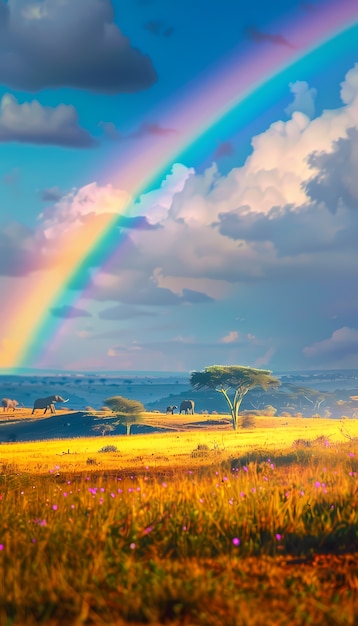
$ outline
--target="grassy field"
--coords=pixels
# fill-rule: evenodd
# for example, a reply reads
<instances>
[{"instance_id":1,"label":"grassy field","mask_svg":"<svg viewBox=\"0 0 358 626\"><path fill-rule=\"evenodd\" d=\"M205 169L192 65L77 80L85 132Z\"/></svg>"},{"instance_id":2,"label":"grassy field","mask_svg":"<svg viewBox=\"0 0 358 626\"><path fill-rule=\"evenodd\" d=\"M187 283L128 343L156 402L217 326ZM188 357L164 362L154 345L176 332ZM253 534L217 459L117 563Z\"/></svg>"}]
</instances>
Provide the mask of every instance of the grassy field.
<instances>
[{"instance_id":1,"label":"grassy field","mask_svg":"<svg viewBox=\"0 0 358 626\"><path fill-rule=\"evenodd\" d=\"M209 416L175 416L177 431L161 434L4 444L0 445L0 626L105 624L109 626L133 624L256 626L355 626L358 612L358 421L350 420L345 424L320 419L258 418L254 430L233 432L229 424L211 425ZM99 452L105 446L117 446L117 451ZM147 418L164 422L167 416L154 415Z\"/></svg>"}]
</instances>

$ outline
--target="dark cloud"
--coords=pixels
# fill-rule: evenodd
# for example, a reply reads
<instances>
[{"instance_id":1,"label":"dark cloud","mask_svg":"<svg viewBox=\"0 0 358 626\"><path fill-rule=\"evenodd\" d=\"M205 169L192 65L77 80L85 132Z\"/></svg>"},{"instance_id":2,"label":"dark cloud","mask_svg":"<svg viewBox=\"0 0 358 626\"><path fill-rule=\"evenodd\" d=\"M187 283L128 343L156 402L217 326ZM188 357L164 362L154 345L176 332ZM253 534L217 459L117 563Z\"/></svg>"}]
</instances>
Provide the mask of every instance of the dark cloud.
<instances>
[{"instance_id":1,"label":"dark cloud","mask_svg":"<svg viewBox=\"0 0 358 626\"><path fill-rule=\"evenodd\" d=\"M220 234L234 240L243 240L254 243L273 242L278 257L292 257L307 254L318 254L324 252L330 252L345 251L356 246L356 235L358 224L358 214L340 214L336 216L329 213L324 205L318 207L312 204L300 207L287 206L282 208L275 207L267 214L253 213L247 205L232 211L219 214L219 221L212 224L214 228L218 227Z\"/></svg>"},{"instance_id":2,"label":"dark cloud","mask_svg":"<svg viewBox=\"0 0 358 626\"><path fill-rule=\"evenodd\" d=\"M166 37L171 37L175 30L173 26L169 26L163 31L163 35Z\"/></svg>"},{"instance_id":3,"label":"dark cloud","mask_svg":"<svg viewBox=\"0 0 358 626\"><path fill-rule=\"evenodd\" d=\"M323 225L318 223L315 217L316 213L309 207L298 209L288 206L283 209L273 208L267 215L250 212L248 206L244 206L232 211L219 214L219 221L213 224L213 227L218 227L221 234L235 240L244 240L250 242L263 242L268 241L273 242L279 256L293 256L325 249L329 250L332 244L332 238L327 238Z\"/></svg>"},{"instance_id":4,"label":"dark cloud","mask_svg":"<svg viewBox=\"0 0 358 626\"><path fill-rule=\"evenodd\" d=\"M234 148L232 142L228 141L227 141L220 143L216 150L214 154L214 158L217 159L224 158L222 157L230 156L234 154Z\"/></svg>"},{"instance_id":5,"label":"dark cloud","mask_svg":"<svg viewBox=\"0 0 358 626\"><path fill-rule=\"evenodd\" d=\"M169 289L150 285L139 290L133 289L128 290L119 294L118 295L118 299L125 304L134 305L169 306L177 305L181 303L181 297L176 294Z\"/></svg>"},{"instance_id":6,"label":"dark cloud","mask_svg":"<svg viewBox=\"0 0 358 626\"><path fill-rule=\"evenodd\" d=\"M163 27L163 22L160 20L152 20L154 21L149 21L144 24L144 29L157 36L161 34Z\"/></svg>"},{"instance_id":7,"label":"dark cloud","mask_svg":"<svg viewBox=\"0 0 358 626\"><path fill-rule=\"evenodd\" d=\"M12 222L0 230L0 275L11 276L24 276L28 275L32 272L51 266L51 260L43 256L42 252L45 242L44 238L40 233L36 233L29 228L16 222Z\"/></svg>"},{"instance_id":8,"label":"dark cloud","mask_svg":"<svg viewBox=\"0 0 358 626\"><path fill-rule=\"evenodd\" d=\"M139 317L154 317L155 313L143 310L128 306L116 305L118 306L111 307L100 312L98 316L100 319L107 320L130 320Z\"/></svg>"},{"instance_id":9,"label":"dark cloud","mask_svg":"<svg viewBox=\"0 0 358 626\"><path fill-rule=\"evenodd\" d=\"M50 188L44 189L41 193L41 200L47 202L56 202L60 200L64 194L65 193L61 191L58 186L55 186Z\"/></svg>"},{"instance_id":10,"label":"dark cloud","mask_svg":"<svg viewBox=\"0 0 358 626\"><path fill-rule=\"evenodd\" d=\"M198 304L203 303L212 302L215 300L214 299L206 294L206 293L184 288L182 291L182 298L183 302L186 302L194 304Z\"/></svg>"},{"instance_id":11,"label":"dark cloud","mask_svg":"<svg viewBox=\"0 0 358 626\"><path fill-rule=\"evenodd\" d=\"M174 32L174 27L168 26L161 20L153 20L145 23L143 28L155 36L159 36L170 37Z\"/></svg>"},{"instance_id":12,"label":"dark cloud","mask_svg":"<svg viewBox=\"0 0 358 626\"><path fill-rule=\"evenodd\" d=\"M124 138L117 130L113 122L100 122L100 125L103 129L104 133L107 138L115 141L119 141L119 140Z\"/></svg>"},{"instance_id":13,"label":"dark cloud","mask_svg":"<svg viewBox=\"0 0 358 626\"><path fill-rule=\"evenodd\" d=\"M70 306L65 305L65 306L50 309L53 316L56 317L68 319L68 318L91 317L93 316L87 311L76 307Z\"/></svg>"},{"instance_id":14,"label":"dark cloud","mask_svg":"<svg viewBox=\"0 0 358 626\"><path fill-rule=\"evenodd\" d=\"M250 27L247 29L247 33L250 39L258 43L265 42L269 42L275 45L283 46L288 47L295 50L295 46L289 42L286 38L279 34L275 34L275 35L267 33L262 32L258 30L254 27Z\"/></svg>"},{"instance_id":15,"label":"dark cloud","mask_svg":"<svg viewBox=\"0 0 358 626\"><path fill-rule=\"evenodd\" d=\"M26 0L0 0L0 24L1 36L0 59L0 83L14 88L33 92L51 87L70 87L108 93L132 93L149 87L156 81L157 77L150 58L132 46L128 38L123 35L114 21L114 12L111 0L48 0L44 3L31 4Z\"/></svg>"},{"instance_id":16,"label":"dark cloud","mask_svg":"<svg viewBox=\"0 0 358 626\"><path fill-rule=\"evenodd\" d=\"M139 139L148 136L166 136L178 132L173 129L166 129L155 123L144 123L135 131L126 135L121 134L116 128L112 122L101 122L100 125L102 127L107 138L116 141L122 140Z\"/></svg>"},{"instance_id":17,"label":"dark cloud","mask_svg":"<svg viewBox=\"0 0 358 626\"><path fill-rule=\"evenodd\" d=\"M87 131L79 127L77 113L73 106L61 104L56 107L43 106L36 100L19 104L13 95L5 94L0 102L0 142L11 142L28 143L44 145L56 145L64 147L85 148L92 147L98 144Z\"/></svg>"},{"instance_id":18,"label":"dark cloud","mask_svg":"<svg viewBox=\"0 0 358 626\"><path fill-rule=\"evenodd\" d=\"M155 123L145 123L140 126L140 128L136 131L127 136L127 138L140 138L147 135L151 135L164 136L172 134L178 132L173 129L167 129L162 127Z\"/></svg>"},{"instance_id":19,"label":"dark cloud","mask_svg":"<svg viewBox=\"0 0 358 626\"><path fill-rule=\"evenodd\" d=\"M308 162L311 167L319 170L318 174L303 185L308 196L316 203L323 203L334 214L341 203L353 209L358 209L358 131L355 127L347 130L347 137L339 139L333 143L333 150L328 153L314 153L309 157Z\"/></svg>"}]
</instances>

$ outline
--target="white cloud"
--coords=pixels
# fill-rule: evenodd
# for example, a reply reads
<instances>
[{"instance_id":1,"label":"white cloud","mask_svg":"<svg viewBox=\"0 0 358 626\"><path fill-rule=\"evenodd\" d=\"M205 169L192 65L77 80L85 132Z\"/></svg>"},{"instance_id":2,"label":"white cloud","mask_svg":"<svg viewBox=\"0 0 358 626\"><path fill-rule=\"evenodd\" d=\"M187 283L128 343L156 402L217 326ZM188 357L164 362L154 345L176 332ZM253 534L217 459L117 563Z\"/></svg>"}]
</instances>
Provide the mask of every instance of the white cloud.
<instances>
[{"instance_id":1,"label":"white cloud","mask_svg":"<svg viewBox=\"0 0 358 626\"><path fill-rule=\"evenodd\" d=\"M220 342L225 344L236 343L239 339L239 333L236 331L230 331L228 334L220 339Z\"/></svg>"},{"instance_id":2,"label":"white cloud","mask_svg":"<svg viewBox=\"0 0 358 626\"><path fill-rule=\"evenodd\" d=\"M354 355L358 358L358 330L353 328L343 327L342 328L335 330L329 338L312 344L312 345L305 347L303 351L306 356L311 358L329 358L340 359L343 357Z\"/></svg>"},{"instance_id":3,"label":"white cloud","mask_svg":"<svg viewBox=\"0 0 358 626\"><path fill-rule=\"evenodd\" d=\"M254 362L254 367L261 368L262 366L266 366L271 362L272 358L275 353L275 349L274 347L270 347L266 352L257 358Z\"/></svg>"},{"instance_id":4,"label":"white cloud","mask_svg":"<svg viewBox=\"0 0 358 626\"><path fill-rule=\"evenodd\" d=\"M297 81L289 85L291 92L294 96L294 100L284 111L289 115L290 115L297 111L301 112L311 119L314 117L315 107L315 100L317 93L316 88L310 88L307 82L303 81Z\"/></svg>"},{"instance_id":5,"label":"white cloud","mask_svg":"<svg viewBox=\"0 0 358 626\"><path fill-rule=\"evenodd\" d=\"M358 356L358 329L352 328L345 326L334 331L329 338L318 341L303 349L303 354L315 363L324 363L326 367L332 364L349 367L356 367Z\"/></svg>"},{"instance_id":6,"label":"white cloud","mask_svg":"<svg viewBox=\"0 0 358 626\"><path fill-rule=\"evenodd\" d=\"M140 196L139 200L136 204L136 213L148 216L149 223L160 223L168 217L168 213L173 203L176 194L182 191L190 176L194 175L195 172L193 168L189 168L179 163L175 163L172 167L171 172L164 178L159 189L156 189Z\"/></svg>"},{"instance_id":7,"label":"white cloud","mask_svg":"<svg viewBox=\"0 0 358 626\"><path fill-rule=\"evenodd\" d=\"M348 71L343 82L342 81L340 95L343 103L348 104L352 104L355 99L357 99L358 93L358 63L356 63L353 68Z\"/></svg>"},{"instance_id":8,"label":"white cloud","mask_svg":"<svg viewBox=\"0 0 358 626\"><path fill-rule=\"evenodd\" d=\"M95 183L91 183L77 190L76 189L63 196L47 213L41 213L39 216L39 227L44 233L48 239L54 239L80 227L83 229L84 225L86 219L107 214L119 215L126 212L127 207L131 200L131 196L126 191L114 188L109 184L103 187L101 187Z\"/></svg>"}]
</instances>

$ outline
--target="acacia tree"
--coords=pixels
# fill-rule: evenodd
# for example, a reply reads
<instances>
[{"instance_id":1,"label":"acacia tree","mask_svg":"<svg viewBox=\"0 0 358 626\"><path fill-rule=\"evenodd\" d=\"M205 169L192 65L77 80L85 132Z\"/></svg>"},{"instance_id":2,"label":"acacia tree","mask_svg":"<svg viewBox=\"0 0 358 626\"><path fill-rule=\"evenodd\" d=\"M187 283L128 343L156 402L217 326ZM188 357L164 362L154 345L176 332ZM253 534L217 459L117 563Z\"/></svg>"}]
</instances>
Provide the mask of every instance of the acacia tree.
<instances>
[{"instance_id":1,"label":"acacia tree","mask_svg":"<svg viewBox=\"0 0 358 626\"><path fill-rule=\"evenodd\" d=\"M232 419L233 430L237 430L239 426L238 416L241 403L245 395L257 385L266 391L271 388L280 386L280 381L272 375L271 371L242 366L226 366L214 365L205 368L203 371L195 371L190 374L190 383L195 390L206 388L222 393L229 406ZM234 391L230 398L229 392Z\"/></svg>"},{"instance_id":2,"label":"acacia tree","mask_svg":"<svg viewBox=\"0 0 358 626\"><path fill-rule=\"evenodd\" d=\"M120 396L114 396L104 401L104 405L108 407L116 414L117 420L112 424L117 425L126 425L126 434L130 436L130 430L132 425L142 421L142 414L145 410L144 406L141 402Z\"/></svg>"},{"instance_id":3,"label":"acacia tree","mask_svg":"<svg viewBox=\"0 0 358 626\"><path fill-rule=\"evenodd\" d=\"M286 383L285 386L288 390L289 396L291 400L298 403L301 410L303 408L302 401L305 400L310 403L311 403L313 411L317 413L323 403L325 403L328 399L332 399L335 395L332 393L319 391L313 388L309 388L302 386L297 385L290 383Z\"/></svg>"}]
</instances>

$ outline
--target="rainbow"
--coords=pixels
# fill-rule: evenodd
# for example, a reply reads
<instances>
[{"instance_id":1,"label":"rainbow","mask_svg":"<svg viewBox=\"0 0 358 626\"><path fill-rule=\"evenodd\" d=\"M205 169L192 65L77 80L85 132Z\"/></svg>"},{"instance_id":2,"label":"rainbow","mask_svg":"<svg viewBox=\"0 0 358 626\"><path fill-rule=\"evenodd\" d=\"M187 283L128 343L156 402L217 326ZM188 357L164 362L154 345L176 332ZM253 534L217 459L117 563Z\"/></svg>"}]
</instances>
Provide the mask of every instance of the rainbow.
<instances>
[{"instance_id":1,"label":"rainbow","mask_svg":"<svg viewBox=\"0 0 358 626\"><path fill-rule=\"evenodd\" d=\"M208 136L218 124L233 114L245 117L245 105L253 99L263 86L268 85L278 78L287 85L288 71L296 64L305 60L312 62L322 52L318 62L321 68L325 67L324 46L340 37L357 40L358 0L336 0L311 11L290 14L282 24L277 24L274 31L283 33L288 45L264 41L260 44L249 42L212 68L209 72L185 88L181 94L174 94L173 99L156 111L154 119L160 119L161 126L177 130L159 139L148 138L139 151L134 141L131 149L119 161L113 174L113 185L126 190L116 210L102 215L100 220L89 221L80 240L74 230L62 235L55 242L54 258L49 260L47 271L35 271L24 279L16 279L21 285L16 292L10 292L2 307L2 323L3 339L0 345L0 367L8 371L27 366L34 366L46 346L61 339L64 334L64 319L54 320L49 309L60 305L70 284L88 268L88 259L95 254L101 258L102 268L110 261L114 249L106 250L106 245L120 214L126 216L140 195L157 186L176 161L185 161L190 151L205 143ZM122 246L126 236L121 235L116 248Z\"/></svg>"}]
</instances>

